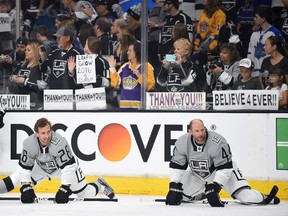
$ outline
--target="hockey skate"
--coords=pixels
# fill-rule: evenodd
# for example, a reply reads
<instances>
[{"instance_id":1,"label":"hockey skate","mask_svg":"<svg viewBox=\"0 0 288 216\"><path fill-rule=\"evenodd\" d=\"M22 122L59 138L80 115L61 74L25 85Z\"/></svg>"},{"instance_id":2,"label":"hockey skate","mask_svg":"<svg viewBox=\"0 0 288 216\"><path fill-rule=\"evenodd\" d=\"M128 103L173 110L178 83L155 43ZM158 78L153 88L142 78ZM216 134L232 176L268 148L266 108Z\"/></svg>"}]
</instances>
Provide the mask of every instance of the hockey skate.
<instances>
[{"instance_id":1,"label":"hockey skate","mask_svg":"<svg viewBox=\"0 0 288 216\"><path fill-rule=\"evenodd\" d=\"M113 199L115 196L114 189L113 191L112 187L110 187L106 181L105 181L103 177L101 177L97 179L97 181L100 185L104 186L104 190L103 193L108 197L111 199Z\"/></svg>"}]
</instances>

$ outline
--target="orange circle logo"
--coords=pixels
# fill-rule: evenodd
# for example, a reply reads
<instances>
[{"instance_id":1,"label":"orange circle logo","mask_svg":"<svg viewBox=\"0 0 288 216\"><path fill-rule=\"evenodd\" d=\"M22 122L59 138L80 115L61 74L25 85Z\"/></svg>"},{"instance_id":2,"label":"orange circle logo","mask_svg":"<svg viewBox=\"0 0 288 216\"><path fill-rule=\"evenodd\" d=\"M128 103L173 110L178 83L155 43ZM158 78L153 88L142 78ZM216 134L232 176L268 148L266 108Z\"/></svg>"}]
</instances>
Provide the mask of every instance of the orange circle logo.
<instances>
[{"instance_id":1,"label":"orange circle logo","mask_svg":"<svg viewBox=\"0 0 288 216\"><path fill-rule=\"evenodd\" d=\"M131 147L131 138L129 133L126 128L119 124L114 123L106 126L102 129L99 135L98 140L98 147L100 152L103 157L110 161L111 161L115 162L120 161L126 157L130 151Z\"/></svg>"}]
</instances>

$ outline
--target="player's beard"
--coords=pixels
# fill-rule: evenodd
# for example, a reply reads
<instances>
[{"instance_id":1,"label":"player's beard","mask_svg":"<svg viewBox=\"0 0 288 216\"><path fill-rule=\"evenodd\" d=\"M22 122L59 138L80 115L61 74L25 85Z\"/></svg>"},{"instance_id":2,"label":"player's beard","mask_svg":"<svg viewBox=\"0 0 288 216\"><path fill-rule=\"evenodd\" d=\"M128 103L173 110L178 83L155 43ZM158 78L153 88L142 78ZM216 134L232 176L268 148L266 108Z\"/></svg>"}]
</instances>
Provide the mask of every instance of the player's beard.
<instances>
[{"instance_id":1,"label":"player's beard","mask_svg":"<svg viewBox=\"0 0 288 216\"><path fill-rule=\"evenodd\" d=\"M194 140L195 140L197 144L204 144L206 139L206 135L204 134L203 136L195 137L194 136Z\"/></svg>"},{"instance_id":2,"label":"player's beard","mask_svg":"<svg viewBox=\"0 0 288 216\"><path fill-rule=\"evenodd\" d=\"M41 145L44 146L48 146L48 144L49 144L51 140L51 136L48 137L41 140L40 141Z\"/></svg>"}]
</instances>

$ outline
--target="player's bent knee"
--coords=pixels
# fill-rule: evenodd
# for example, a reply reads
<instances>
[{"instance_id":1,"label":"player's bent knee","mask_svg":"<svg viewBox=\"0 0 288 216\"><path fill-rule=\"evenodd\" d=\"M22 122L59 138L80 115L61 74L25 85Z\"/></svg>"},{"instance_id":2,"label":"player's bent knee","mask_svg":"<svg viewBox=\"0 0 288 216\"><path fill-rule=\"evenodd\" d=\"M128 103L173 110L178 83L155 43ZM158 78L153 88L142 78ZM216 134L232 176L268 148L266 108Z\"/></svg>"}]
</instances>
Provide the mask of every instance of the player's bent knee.
<instances>
[{"instance_id":1,"label":"player's bent knee","mask_svg":"<svg viewBox=\"0 0 288 216\"><path fill-rule=\"evenodd\" d=\"M263 201L263 196L259 191L252 189L244 189L238 192L238 193L234 195L240 202L247 203L259 203Z\"/></svg>"}]
</instances>

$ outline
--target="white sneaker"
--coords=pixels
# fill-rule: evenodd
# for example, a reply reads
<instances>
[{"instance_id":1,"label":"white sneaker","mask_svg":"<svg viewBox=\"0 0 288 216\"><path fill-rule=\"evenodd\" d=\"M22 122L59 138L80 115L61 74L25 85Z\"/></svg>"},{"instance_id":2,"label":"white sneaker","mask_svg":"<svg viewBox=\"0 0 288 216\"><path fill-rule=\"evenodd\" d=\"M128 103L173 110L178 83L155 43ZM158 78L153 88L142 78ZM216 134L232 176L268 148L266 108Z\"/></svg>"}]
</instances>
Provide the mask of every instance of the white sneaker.
<instances>
[{"instance_id":1,"label":"white sneaker","mask_svg":"<svg viewBox=\"0 0 288 216\"><path fill-rule=\"evenodd\" d=\"M97 181L100 185L104 186L104 190L103 193L111 199L113 199L115 196L114 189L113 191L112 187L110 187L106 181L105 181L103 177L101 177L97 179Z\"/></svg>"}]
</instances>

